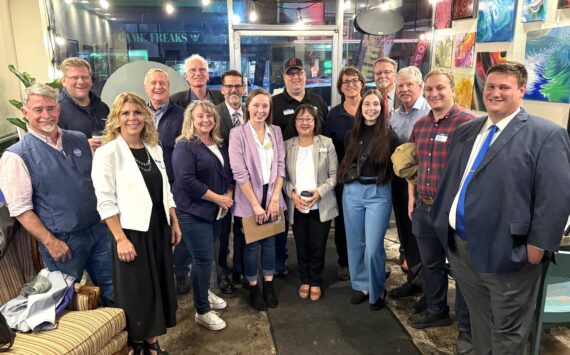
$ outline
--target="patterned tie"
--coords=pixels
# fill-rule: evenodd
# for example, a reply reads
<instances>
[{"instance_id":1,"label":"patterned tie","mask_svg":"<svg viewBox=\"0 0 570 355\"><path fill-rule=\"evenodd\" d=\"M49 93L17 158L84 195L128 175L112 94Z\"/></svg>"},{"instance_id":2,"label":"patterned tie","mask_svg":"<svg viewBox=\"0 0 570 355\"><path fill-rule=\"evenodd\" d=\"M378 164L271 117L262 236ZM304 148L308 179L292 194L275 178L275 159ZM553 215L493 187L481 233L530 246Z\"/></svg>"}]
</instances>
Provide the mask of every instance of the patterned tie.
<instances>
[{"instance_id":1,"label":"patterned tie","mask_svg":"<svg viewBox=\"0 0 570 355\"><path fill-rule=\"evenodd\" d=\"M466 189L474 173L486 154L490 146L492 139L498 128L496 125L492 125L488 134L479 152L478 153L474 162L466 177L462 187L460 193L457 206L456 217L456 231L459 236L464 240L466 239L464 221L464 205L465 201Z\"/></svg>"},{"instance_id":2,"label":"patterned tie","mask_svg":"<svg viewBox=\"0 0 570 355\"><path fill-rule=\"evenodd\" d=\"M233 127L236 127L241 125L241 113L237 111L234 111L233 115L232 113L232 121Z\"/></svg>"}]
</instances>

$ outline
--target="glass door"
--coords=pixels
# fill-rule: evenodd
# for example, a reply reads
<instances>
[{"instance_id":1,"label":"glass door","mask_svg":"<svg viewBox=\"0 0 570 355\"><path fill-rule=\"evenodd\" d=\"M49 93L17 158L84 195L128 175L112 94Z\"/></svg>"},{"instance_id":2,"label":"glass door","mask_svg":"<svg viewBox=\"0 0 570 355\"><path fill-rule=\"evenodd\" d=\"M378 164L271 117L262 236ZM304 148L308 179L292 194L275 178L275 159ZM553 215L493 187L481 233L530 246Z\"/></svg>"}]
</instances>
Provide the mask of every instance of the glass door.
<instances>
[{"instance_id":1,"label":"glass door","mask_svg":"<svg viewBox=\"0 0 570 355\"><path fill-rule=\"evenodd\" d=\"M322 96L329 105L336 105L339 101L336 88L336 78L339 69L333 54L339 48L335 31L279 31L249 30L235 30L234 35L234 59L236 64L247 79L248 91L254 88L261 87L269 91L272 95L281 92L284 87L283 74L283 66L285 61L293 56L302 59L307 79L306 86L308 90Z\"/></svg>"}]
</instances>

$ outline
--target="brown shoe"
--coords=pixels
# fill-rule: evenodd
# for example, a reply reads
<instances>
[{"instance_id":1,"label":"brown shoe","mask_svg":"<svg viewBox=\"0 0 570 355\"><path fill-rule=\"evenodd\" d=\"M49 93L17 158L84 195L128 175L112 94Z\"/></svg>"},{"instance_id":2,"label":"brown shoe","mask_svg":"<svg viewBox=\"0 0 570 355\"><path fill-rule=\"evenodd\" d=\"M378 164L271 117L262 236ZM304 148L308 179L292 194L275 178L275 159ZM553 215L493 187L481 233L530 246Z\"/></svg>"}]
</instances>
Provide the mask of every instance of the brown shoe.
<instances>
[{"instance_id":1,"label":"brown shoe","mask_svg":"<svg viewBox=\"0 0 570 355\"><path fill-rule=\"evenodd\" d=\"M310 300L313 301L318 301L321 297L321 288L317 286L318 287L310 287Z\"/></svg>"},{"instance_id":2,"label":"brown shoe","mask_svg":"<svg viewBox=\"0 0 570 355\"><path fill-rule=\"evenodd\" d=\"M309 298L310 286L311 285L305 284L301 284L300 288L298 290L298 295L301 299L305 299Z\"/></svg>"}]
</instances>

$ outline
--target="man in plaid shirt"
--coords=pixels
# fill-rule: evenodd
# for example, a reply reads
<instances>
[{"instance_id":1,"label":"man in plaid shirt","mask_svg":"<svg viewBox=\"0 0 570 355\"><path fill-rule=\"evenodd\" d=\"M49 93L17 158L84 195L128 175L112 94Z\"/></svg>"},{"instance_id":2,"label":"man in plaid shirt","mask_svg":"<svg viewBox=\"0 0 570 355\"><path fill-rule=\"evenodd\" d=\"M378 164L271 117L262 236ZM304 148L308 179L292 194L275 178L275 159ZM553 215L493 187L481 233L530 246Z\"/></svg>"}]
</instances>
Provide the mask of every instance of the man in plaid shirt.
<instances>
[{"instance_id":1,"label":"man in plaid shirt","mask_svg":"<svg viewBox=\"0 0 570 355\"><path fill-rule=\"evenodd\" d=\"M424 288L426 307L420 312L412 314L409 320L411 326L418 329L451 324L447 302L448 283L445 250L434 230L430 216L430 211L447 158L447 148L451 141L454 130L460 125L476 117L474 113L454 103L455 88L452 74L439 68L432 71L425 76L425 86L424 95L431 108L430 113L416 122L409 141L417 144L418 167L417 186L408 182L409 199L408 210L412 223L413 233L416 237L424 270ZM456 347L456 354L468 354L472 349L468 308L458 287L456 290L456 315L459 331Z\"/></svg>"}]
</instances>

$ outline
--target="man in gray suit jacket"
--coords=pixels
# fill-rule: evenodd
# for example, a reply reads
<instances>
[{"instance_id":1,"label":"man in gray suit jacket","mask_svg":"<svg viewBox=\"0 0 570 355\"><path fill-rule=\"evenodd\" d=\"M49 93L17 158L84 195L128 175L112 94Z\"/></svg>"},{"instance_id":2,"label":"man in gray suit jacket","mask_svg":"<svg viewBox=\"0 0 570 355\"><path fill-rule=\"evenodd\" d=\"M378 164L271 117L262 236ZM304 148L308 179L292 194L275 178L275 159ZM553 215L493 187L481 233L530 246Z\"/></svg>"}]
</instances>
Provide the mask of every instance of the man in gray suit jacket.
<instances>
[{"instance_id":1,"label":"man in gray suit jacket","mask_svg":"<svg viewBox=\"0 0 570 355\"><path fill-rule=\"evenodd\" d=\"M458 127L450 147L446 168L432 208L432 216L436 231L443 244L449 247L448 255L454 275L461 288L470 312L474 350L478 354L523 354L531 327L541 275L541 261L548 262L552 253L558 250L564 226L570 212L570 142L565 129L539 117L529 115L521 107L528 75L524 65L514 62L496 64L488 70L483 96L488 116L473 120Z\"/></svg>"}]
</instances>

